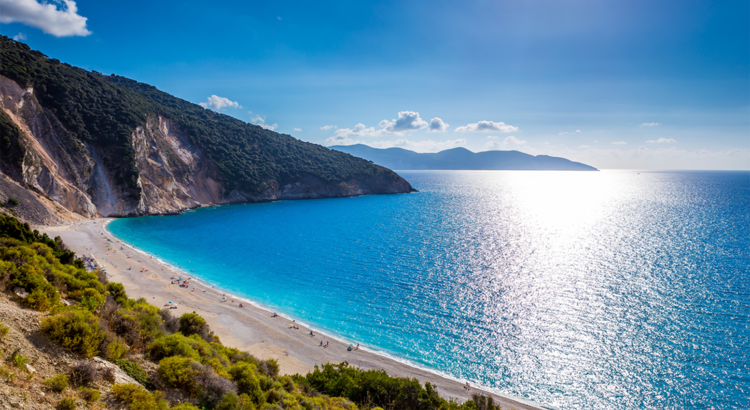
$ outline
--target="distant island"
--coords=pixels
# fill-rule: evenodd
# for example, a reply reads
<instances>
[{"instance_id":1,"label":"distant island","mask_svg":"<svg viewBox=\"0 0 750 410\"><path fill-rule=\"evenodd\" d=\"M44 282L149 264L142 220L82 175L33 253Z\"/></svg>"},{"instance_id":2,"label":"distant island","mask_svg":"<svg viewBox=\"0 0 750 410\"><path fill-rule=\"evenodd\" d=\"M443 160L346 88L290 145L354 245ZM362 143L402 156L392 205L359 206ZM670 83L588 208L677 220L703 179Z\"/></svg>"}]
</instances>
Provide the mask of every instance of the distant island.
<instances>
[{"instance_id":1,"label":"distant island","mask_svg":"<svg viewBox=\"0 0 750 410\"><path fill-rule=\"evenodd\" d=\"M400 148L394 148L380 149L361 144L345 146L330 146L331 149L343 152L371 161L376 164L390 169L407 170L554 170L577 171L599 171L591 166L563 158L544 155L535 156L516 151L485 151L476 153L464 148L455 148L435 153L420 153Z\"/></svg>"}]
</instances>

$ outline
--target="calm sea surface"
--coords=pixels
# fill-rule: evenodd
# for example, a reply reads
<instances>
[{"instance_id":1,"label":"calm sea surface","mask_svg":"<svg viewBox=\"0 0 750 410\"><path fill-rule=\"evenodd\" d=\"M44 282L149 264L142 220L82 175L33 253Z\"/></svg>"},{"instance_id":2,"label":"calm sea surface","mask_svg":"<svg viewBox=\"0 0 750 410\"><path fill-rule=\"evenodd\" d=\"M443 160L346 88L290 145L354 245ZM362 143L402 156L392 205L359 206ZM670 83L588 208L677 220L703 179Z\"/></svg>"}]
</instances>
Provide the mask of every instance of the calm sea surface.
<instances>
[{"instance_id":1,"label":"calm sea surface","mask_svg":"<svg viewBox=\"0 0 750 410\"><path fill-rule=\"evenodd\" d=\"M113 234L173 264L195 272L194 276L340 337L460 379L559 408L750 408L750 172L577 172L425 171L401 173L420 193L228 206L201 209L178 216L119 219L108 225Z\"/></svg>"}]
</instances>

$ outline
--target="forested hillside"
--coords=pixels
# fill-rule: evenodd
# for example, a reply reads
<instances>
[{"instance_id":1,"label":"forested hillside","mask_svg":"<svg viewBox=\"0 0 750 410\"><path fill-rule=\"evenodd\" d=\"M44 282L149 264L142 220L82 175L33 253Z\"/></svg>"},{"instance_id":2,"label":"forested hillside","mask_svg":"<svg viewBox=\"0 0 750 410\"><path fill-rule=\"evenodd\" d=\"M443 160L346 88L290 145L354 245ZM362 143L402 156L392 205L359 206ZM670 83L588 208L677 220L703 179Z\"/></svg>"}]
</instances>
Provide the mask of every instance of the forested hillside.
<instances>
[{"instance_id":1,"label":"forested hillside","mask_svg":"<svg viewBox=\"0 0 750 410\"><path fill-rule=\"evenodd\" d=\"M77 189L88 195L97 207L121 208L128 213L159 213L156 209L188 208L207 202L206 197L217 203L359 195L363 194L411 192L411 186L392 171L359 158L261 128L174 97L151 86L117 76L111 76L74 67L31 49L25 44L0 36L0 78L2 85L3 109L9 118L0 117L3 133L0 143L6 148L0 158L5 168L22 162L38 164L48 158L66 168L63 173L51 165L49 173L57 173L62 178L76 174L66 192ZM35 156L17 146L30 147L45 139L53 140L54 144L37 144L52 150ZM13 130L27 127L32 135L24 142ZM40 182L37 188L55 198L49 191L59 193L60 189L46 187ZM22 184L33 185L33 176L15 179ZM168 191L175 183L184 188L181 193ZM163 203L168 196L178 197L179 203ZM112 203L123 200L132 202L118 207ZM193 191L205 190L212 186L211 195ZM75 162L78 157L84 157L86 164ZM302 186L290 192L290 186Z\"/></svg>"}]
</instances>

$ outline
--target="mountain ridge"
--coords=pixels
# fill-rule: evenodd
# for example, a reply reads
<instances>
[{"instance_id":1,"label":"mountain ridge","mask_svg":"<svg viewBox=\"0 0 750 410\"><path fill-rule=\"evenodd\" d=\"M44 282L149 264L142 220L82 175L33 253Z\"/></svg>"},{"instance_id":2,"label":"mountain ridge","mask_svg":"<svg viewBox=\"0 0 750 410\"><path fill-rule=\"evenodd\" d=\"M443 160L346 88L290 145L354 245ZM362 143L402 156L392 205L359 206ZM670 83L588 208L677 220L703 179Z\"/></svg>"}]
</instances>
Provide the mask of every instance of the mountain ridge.
<instances>
[{"instance_id":1,"label":"mountain ridge","mask_svg":"<svg viewBox=\"0 0 750 410\"><path fill-rule=\"evenodd\" d=\"M152 86L118 76L109 76L68 65L5 36L0 36L0 171L6 184L14 183L60 205L63 209L51 209L47 202L42 205L50 210L49 221L82 217L170 214L205 205L299 199L342 197L371 194L406 193L414 191L409 183L392 171L359 158L250 124L172 96Z\"/></svg>"},{"instance_id":2,"label":"mountain ridge","mask_svg":"<svg viewBox=\"0 0 750 410\"><path fill-rule=\"evenodd\" d=\"M390 169L407 170L555 170L578 171L599 171L591 166L559 157L544 155L535 156L517 151L488 151L474 152L462 147L453 148L434 153L420 153L396 147L383 149L375 148L362 144L344 146L330 146L329 148L360 157Z\"/></svg>"}]
</instances>

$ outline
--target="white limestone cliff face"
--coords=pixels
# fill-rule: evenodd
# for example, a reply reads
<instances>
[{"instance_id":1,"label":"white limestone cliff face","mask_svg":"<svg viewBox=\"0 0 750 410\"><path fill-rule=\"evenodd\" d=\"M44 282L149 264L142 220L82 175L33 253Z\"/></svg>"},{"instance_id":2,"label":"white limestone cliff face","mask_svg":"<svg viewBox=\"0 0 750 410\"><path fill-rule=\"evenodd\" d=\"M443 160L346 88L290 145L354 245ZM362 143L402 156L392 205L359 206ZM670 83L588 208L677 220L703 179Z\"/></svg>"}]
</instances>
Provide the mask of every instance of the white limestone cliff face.
<instances>
[{"instance_id":1,"label":"white limestone cliff face","mask_svg":"<svg viewBox=\"0 0 750 410\"><path fill-rule=\"evenodd\" d=\"M20 153L13 154L18 161L11 163L0 154L0 176L36 194L39 200L33 205L48 207L51 215L61 215L58 205L71 213L86 218L101 216L127 216L173 214L205 205L352 196L376 193L410 192L411 187L404 179L390 181L380 180L369 176L353 177L341 182L324 181L312 176L303 176L292 183L282 185L274 179L267 179L256 192L234 190L226 192L214 164L201 150L191 144L182 132L170 119L155 115L147 115L142 124L132 132L132 142L138 175L136 195L119 184L103 158L111 158L67 131L53 113L41 106L34 95L34 89L23 89L10 79L0 76L0 108L22 132L18 142Z\"/></svg>"}]
</instances>

